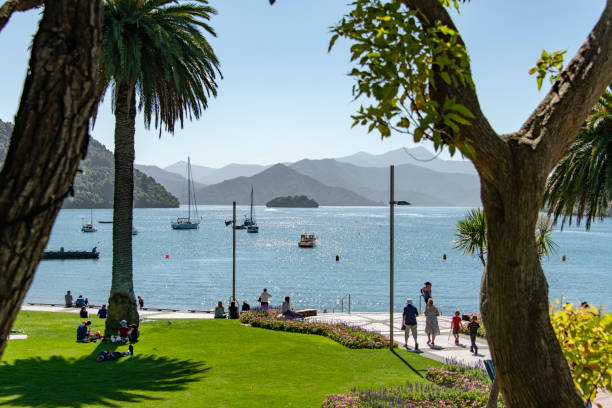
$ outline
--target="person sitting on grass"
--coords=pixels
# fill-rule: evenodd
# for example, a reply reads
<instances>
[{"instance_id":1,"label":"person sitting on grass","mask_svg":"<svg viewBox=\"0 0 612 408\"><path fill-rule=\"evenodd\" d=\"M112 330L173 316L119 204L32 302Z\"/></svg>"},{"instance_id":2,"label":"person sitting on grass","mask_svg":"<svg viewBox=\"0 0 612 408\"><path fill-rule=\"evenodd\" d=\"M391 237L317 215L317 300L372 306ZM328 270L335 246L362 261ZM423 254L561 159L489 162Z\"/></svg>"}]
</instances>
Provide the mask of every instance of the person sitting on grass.
<instances>
[{"instance_id":1,"label":"person sitting on grass","mask_svg":"<svg viewBox=\"0 0 612 408\"><path fill-rule=\"evenodd\" d=\"M140 334L138 327L134 324L133 324L129 326L130 328L129 339L131 343L133 343L137 342Z\"/></svg>"},{"instance_id":2,"label":"person sitting on grass","mask_svg":"<svg viewBox=\"0 0 612 408\"><path fill-rule=\"evenodd\" d=\"M107 311L105 303L98 311L97 314L99 318L104 319L107 317Z\"/></svg>"},{"instance_id":3,"label":"person sitting on grass","mask_svg":"<svg viewBox=\"0 0 612 408\"><path fill-rule=\"evenodd\" d=\"M88 318L89 316L89 314L85 306L82 306L80 310L80 318Z\"/></svg>"},{"instance_id":4,"label":"person sitting on grass","mask_svg":"<svg viewBox=\"0 0 612 408\"><path fill-rule=\"evenodd\" d=\"M235 303L236 302L232 301L228 309L229 313L229 319L238 319L239 317L239 313L238 308Z\"/></svg>"},{"instance_id":5,"label":"person sitting on grass","mask_svg":"<svg viewBox=\"0 0 612 408\"><path fill-rule=\"evenodd\" d=\"M89 327L91 325L91 321L88 320L83 322L78 326L77 331L77 342L81 342L88 343L89 341L89 336L91 333L91 331Z\"/></svg>"},{"instance_id":6,"label":"person sitting on grass","mask_svg":"<svg viewBox=\"0 0 612 408\"><path fill-rule=\"evenodd\" d=\"M290 297L286 296L283 303L282 304L282 313L285 318L293 319L296 318L302 318L305 317L301 314L297 313L291 309L290 304Z\"/></svg>"},{"instance_id":7,"label":"person sitting on grass","mask_svg":"<svg viewBox=\"0 0 612 408\"><path fill-rule=\"evenodd\" d=\"M107 361L114 361L122 357L128 356L134 354L133 348L134 347L130 344L127 352L119 352L107 350L102 351L97 355L96 359L98 362Z\"/></svg>"},{"instance_id":8,"label":"person sitting on grass","mask_svg":"<svg viewBox=\"0 0 612 408\"><path fill-rule=\"evenodd\" d=\"M223 306L222 301L219 301L217 306L215 307L214 318L226 318L226 316L225 311Z\"/></svg>"},{"instance_id":9,"label":"person sitting on grass","mask_svg":"<svg viewBox=\"0 0 612 408\"><path fill-rule=\"evenodd\" d=\"M129 336L131 329L127 324L126 320L122 320L121 322L120 320L120 326L118 330L119 334L119 340L121 341L125 341L125 342L129 341Z\"/></svg>"}]
</instances>

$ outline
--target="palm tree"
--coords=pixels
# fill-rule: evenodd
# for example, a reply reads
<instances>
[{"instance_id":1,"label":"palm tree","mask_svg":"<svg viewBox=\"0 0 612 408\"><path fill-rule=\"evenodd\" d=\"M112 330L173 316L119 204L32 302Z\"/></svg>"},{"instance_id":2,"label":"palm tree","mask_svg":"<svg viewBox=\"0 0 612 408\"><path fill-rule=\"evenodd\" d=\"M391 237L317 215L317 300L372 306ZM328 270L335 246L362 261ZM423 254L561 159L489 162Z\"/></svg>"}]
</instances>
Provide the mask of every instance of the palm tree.
<instances>
[{"instance_id":1,"label":"palm tree","mask_svg":"<svg viewBox=\"0 0 612 408\"><path fill-rule=\"evenodd\" d=\"M137 107L144 115L144 124L149 129L152 123L161 130L162 124L167 132L173 133L177 119L182 126L185 118L198 118L207 107L207 101L210 96L216 96L216 74L220 73L218 60L202 32L215 36L215 31L206 23L216 11L204 0L191 0L190 4L173 0L104 0L103 36L100 63L101 76L99 90L101 97L111 86L113 107L116 120L115 129L115 173L114 192L112 281L106 325L107 332L119 328L119 321L124 319L131 323L138 324L138 315L133 288L132 271L132 235L133 177L135 118Z\"/></svg>"},{"instance_id":2,"label":"palm tree","mask_svg":"<svg viewBox=\"0 0 612 408\"><path fill-rule=\"evenodd\" d=\"M480 208L469 210L464 219L457 221L457 230L455 244L455 248L463 250L464 255L478 256L484 267L486 264L485 256L486 252L486 233L485 224L486 226L484 211Z\"/></svg>"},{"instance_id":3,"label":"palm tree","mask_svg":"<svg viewBox=\"0 0 612 408\"><path fill-rule=\"evenodd\" d=\"M594 108L590 117L586 120L581 129L578 136L567 154L560 162L548 180L544 200L555 223L562 216L562 229L567 219L571 225L574 214L578 225L586 217L586 230L590 229L592 221L596 218L602 218L609 213L612 199L612 83Z\"/></svg>"},{"instance_id":4,"label":"palm tree","mask_svg":"<svg viewBox=\"0 0 612 408\"><path fill-rule=\"evenodd\" d=\"M455 248L462 250L464 255L477 256L481 261L483 268L486 264L486 249L487 245L486 238L486 220L484 212L481 208L469 210L464 219L457 221L457 229L455 242ZM549 256L555 252L558 246L552 239L553 223L549 217L545 216L540 216L536 225L535 238L539 256Z\"/></svg>"}]
</instances>

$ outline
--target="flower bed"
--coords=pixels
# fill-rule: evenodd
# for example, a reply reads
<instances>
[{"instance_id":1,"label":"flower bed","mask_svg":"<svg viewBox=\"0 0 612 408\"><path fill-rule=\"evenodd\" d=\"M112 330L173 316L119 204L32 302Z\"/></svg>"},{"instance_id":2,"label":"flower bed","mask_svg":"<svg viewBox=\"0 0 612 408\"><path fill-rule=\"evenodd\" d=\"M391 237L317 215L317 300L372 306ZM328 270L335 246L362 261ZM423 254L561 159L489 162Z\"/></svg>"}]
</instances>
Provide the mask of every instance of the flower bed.
<instances>
[{"instance_id":1,"label":"flower bed","mask_svg":"<svg viewBox=\"0 0 612 408\"><path fill-rule=\"evenodd\" d=\"M486 407L489 393L490 382L485 372L479 369L447 365L441 367L431 367L425 376L432 384L419 383L415 384L409 383L401 387L360 390L355 389L347 394L329 394L321 406L324 408L364 408L385 407L389 406L411 408L461 408L465 407L482 408ZM497 407L504 407L503 400L499 399Z\"/></svg>"},{"instance_id":2,"label":"flower bed","mask_svg":"<svg viewBox=\"0 0 612 408\"><path fill-rule=\"evenodd\" d=\"M240 319L241 323L250 325L256 327L274 330L310 334L321 335L329 338L349 348L358 349L379 349L388 347L389 342L388 338L377 333L344 324L336 324L313 322L307 321L300 319L279 319L275 317L281 312L276 309L271 309L267 310L259 310L251 311L241 314Z\"/></svg>"}]
</instances>

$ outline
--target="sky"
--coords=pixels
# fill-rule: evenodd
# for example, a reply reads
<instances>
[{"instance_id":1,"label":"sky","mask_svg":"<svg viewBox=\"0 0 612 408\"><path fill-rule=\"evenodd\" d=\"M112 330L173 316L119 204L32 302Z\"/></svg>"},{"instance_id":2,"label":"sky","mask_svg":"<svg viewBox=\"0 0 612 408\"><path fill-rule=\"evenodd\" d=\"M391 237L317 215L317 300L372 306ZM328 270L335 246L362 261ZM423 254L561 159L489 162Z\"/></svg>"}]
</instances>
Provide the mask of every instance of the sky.
<instances>
[{"instance_id":1,"label":"sky","mask_svg":"<svg viewBox=\"0 0 612 408\"><path fill-rule=\"evenodd\" d=\"M221 63L223 79L219 81L218 97L210 100L208 109L198 121L186 122L183 129L177 128L174 135L144 129L142 115L137 117L135 143L136 163L164 167L190 156L192 163L212 167L221 167L230 163L268 164L297 161L304 158L316 159L345 156L361 151L378 154L405 146L414 147L410 136L397 134L383 140L374 132L368 134L365 127L351 128L351 115L360 107L360 101L353 101L351 91L353 80L346 75L351 68L348 41L339 40L331 53L327 52L330 36L329 29L349 11L348 0L278 0L273 7L265 0L208 0L219 13L210 20L218 35L209 39ZM543 50L567 50L567 60L572 58L598 19L604 7L604 0L513 0L473 0L461 6L461 15L452 15L466 44L471 60L474 81L483 111L496 131L503 133L517 130L549 90L548 83L538 92L535 78L527 74ZM15 14L0 35L0 119L12 122L18 107L29 57L29 48L41 11ZM114 119L108 96L99 108L98 119L91 135L113 151ZM450 158L446 152L441 157Z\"/></svg>"}]
</instances>

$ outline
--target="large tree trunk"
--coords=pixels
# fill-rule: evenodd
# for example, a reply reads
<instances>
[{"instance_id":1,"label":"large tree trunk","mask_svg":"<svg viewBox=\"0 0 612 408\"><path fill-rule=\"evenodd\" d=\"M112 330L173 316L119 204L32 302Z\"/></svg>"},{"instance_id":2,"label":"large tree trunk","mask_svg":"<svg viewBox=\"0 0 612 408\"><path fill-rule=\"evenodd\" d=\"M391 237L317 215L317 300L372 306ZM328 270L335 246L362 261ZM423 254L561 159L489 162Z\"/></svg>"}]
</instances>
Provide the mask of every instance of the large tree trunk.
<instances>
[{"instance_id":1,"label":"large tree trunk","mask_svg":"<svg viewBox=\"0 0 612 408\"><path fill-rule=\"evenodd\" d=\"M32 47L29 69L4 166L0 174L0 274L0 356L6 345L6 339L36 270L64 196L70 190L81 159L85 157L89 138L88 132L89 120L97 106L96 91L101 34L102 0L56 0L48 2Z\"/></svg>"},{"instance_id":2,"label":"large tree trunk","mask_svg":"<svg viewBox=\"0 0 612 408\"><path fill-rule=\"evenodd\" d=\"M114 334L119 327L119 322L124 319L130 324L139 324L139 319L133 287L132 248L132 221L134 178L134 142L136 109L135 96L135 86L127 83L116 84L115 107L115 166L113 220L113 253L112 280L106 324L107 333Z\"/></svg>"},{"instance_id":3,"label":"large tree trunk","mask_svg":"<svg viewBox=\"0 0 612 408\"><path fill-rule=\"evenodd\" d=\"M582 403L572 379L568 364L559 345L549 320L548 285L540 263L534 236L536 222L541 205L546 176L536 161L528 159L534 154L531 148L510 142L511 152L506 163L499 166L496 183L481 177L483 205L485 209L487 226L488 258L481 289L481 309L487 332L487 338L495 365L497 377L506 404L510 407L580 407Z\"/></svg>"}]
</instances>

